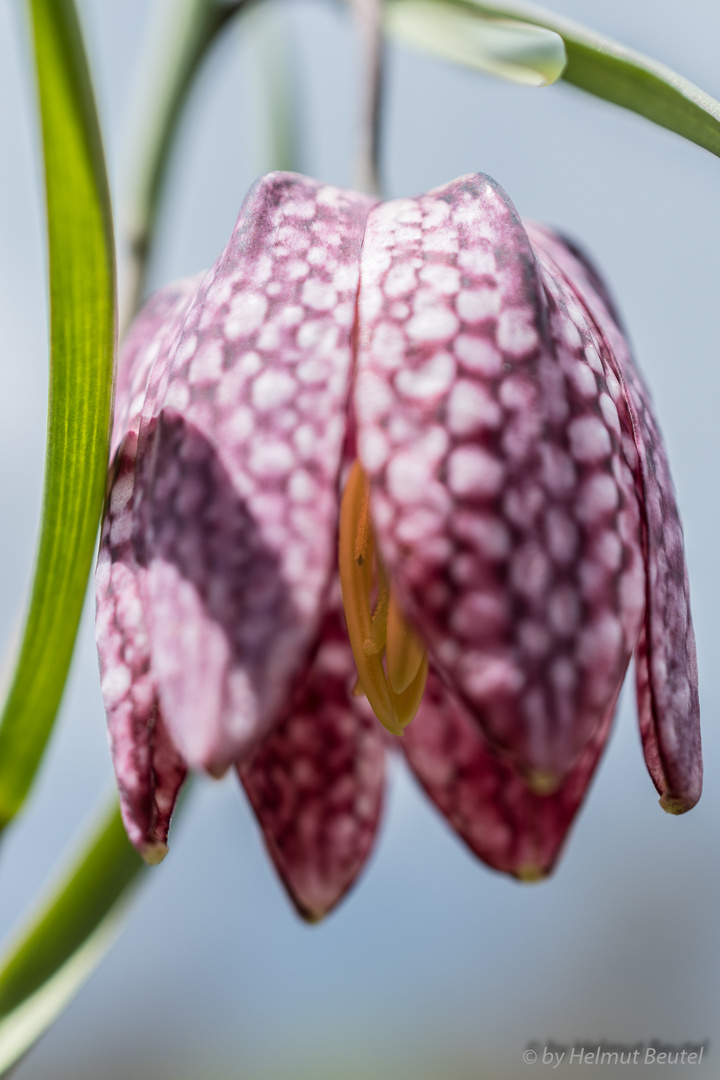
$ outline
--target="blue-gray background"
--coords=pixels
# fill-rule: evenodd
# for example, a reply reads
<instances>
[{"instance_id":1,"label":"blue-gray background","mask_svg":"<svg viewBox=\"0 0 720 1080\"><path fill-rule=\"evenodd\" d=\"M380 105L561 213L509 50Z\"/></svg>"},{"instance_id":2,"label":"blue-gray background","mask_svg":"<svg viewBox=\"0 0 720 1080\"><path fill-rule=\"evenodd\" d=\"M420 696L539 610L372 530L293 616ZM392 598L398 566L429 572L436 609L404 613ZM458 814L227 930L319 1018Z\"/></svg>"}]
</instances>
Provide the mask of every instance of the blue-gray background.
<instances>
[{"instance_id":1,"label":"blue-gray background","mask_svg":"<svg viewBox=\"0 0 720 1080\"><path fill-rule=\"evenodd\" d=\"M402 772L395 773L377 851L356 890L324 925L309 929L295 918L265 856L254 822L234 781L200 783L172 839L171 856L147 877L124 935L104 965L17 1073L22 1080L89 1080L96 1077L380 1080L533 1076L520 1057L528 1041L702 1041L720 1036L720 869L718 865L720 750L716 716L720 695L720 564L718 559L720 198L720 161L665 131L562 85L540 91L514 87L399 48L391 51L384 145L388 195L417 193L468 171L486 170L505 187L523 215L556 224L588 246L613 285L654 394L668 444L685 524L699 650L706 758L706 794L694 812L678 820L662 814L641 760L632 693L625 692L611 745L556 877L542 886L518 886L474 863ZM39 158L23 7L19 0L0 0L0 631L10 639L30 573L42 478L46 376L46 296ZM156 284L209 265L225 243L247 187L269 164L256 49L263 17L260 11L227 36L194 92L175 158L153 277ZM29 807L3 842L0 865L0 931L8 930L51 871L110 781L89 606L60 720ZM305 172L340 185L351 184L356 110L356 60L349 22L340 9L307 0L274 8L296 54ZM720 7L708 0L557 0L555 7L659 58L720 98ZM81 4L115 192L121 198L129 169L128 107L149 6L141 0L86 0ZM716 1075L720 1054L713 1044L696 1076Z\"/></svg>"}]
</instances>

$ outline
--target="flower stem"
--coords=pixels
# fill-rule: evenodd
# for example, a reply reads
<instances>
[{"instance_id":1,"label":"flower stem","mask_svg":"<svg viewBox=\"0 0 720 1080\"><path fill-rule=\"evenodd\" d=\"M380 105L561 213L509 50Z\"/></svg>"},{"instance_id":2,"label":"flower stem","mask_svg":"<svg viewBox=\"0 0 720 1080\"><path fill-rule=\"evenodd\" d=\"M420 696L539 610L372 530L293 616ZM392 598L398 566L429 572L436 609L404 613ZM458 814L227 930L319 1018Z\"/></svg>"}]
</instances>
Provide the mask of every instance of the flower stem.
<instances>
[{"instance_id":1,"label":"flower stem","mask_svg":"<svg viewBox=\"0 0 720 1080\"><path fill-rule=\"evenodd\" d=\"M379 166L383 91L384 87L384 68L383 7L382 0L350 0L360 40L361 56L361 115L360 144L356 172L356 185L360 191L380 196L382 188Z\"/></svg>"}]
</instances>

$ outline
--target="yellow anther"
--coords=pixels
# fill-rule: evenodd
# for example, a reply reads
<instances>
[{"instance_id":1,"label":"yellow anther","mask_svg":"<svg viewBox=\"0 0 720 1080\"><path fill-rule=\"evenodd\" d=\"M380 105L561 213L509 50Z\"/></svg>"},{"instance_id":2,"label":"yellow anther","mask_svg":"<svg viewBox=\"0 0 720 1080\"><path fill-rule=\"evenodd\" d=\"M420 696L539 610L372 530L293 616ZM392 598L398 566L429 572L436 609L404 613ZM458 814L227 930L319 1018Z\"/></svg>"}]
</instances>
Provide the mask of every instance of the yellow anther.
<instances>
[{"instance_id":1,"label":"yellow anther","mask_svg":"<svg viewBox=\"0 0 720 1080\"><path fill-rule=\"evenodd\" d=\"M425 688L428 671L428 662L427 653L424 652L421 661L420 666L413 680L401 694L394 694L391 688L391 697L394 703L400 724L402 728L408 725L414 718L420 706Z\"/></svg>"},{"instance_id":2,"label":"yellow anther","mask_svg":"<svg viewBox=\"0 0 720 1080\"><path fill-rule=\"evenodd\" d=\"M427 655L420 639L405 618L389 585L383 565L376 551L369 506L369 485L360 465L357 461L351 468L341 502L339 538L339 572L348 633L358 673L358 679L352 694L364 692L376 716L391 733L401 736L403 728L416 716L424 692L428 669ZM374 611L370 605L376 593ZM384 655L387 663L387 675L383 664Z\"/></svg>"},{"instance_id":3,"label":"yellow anther","mask_svg":"<svg viewBox=\"0 0 720 1080\"><path fill-rule=\"evenodd\" d=\"M386 663L388 680L393 691L397 694L403 693L416 678L426 653L424 646L418 634L408 622L398 604L394 589L390 593L387 617L386 648Z\"/></svg>"},{"instance_id":4,"label":"yellow anther","mask_svg":"<svg viewBox=\"0 0 720 1080\"><path fill-rule=\"evenodd\" d=\"M341 502L339 537L339 572L348 633L360 683L376 716L391 733L401 736L402 730L383 666L381 652L366 653L364 646L367 640L373 641L373 620L370 605L370 597L373 585L373 547L369 508L368 483L358 462L351 468Z\"/></svg>"},{"instance_id":5,"label":"yellow anther","mask_svg":"<svg viewBox=\"0 0 720 1080\"><path fill-rule=\"evenodd\" d=\"M369 655L382 653L385 648L388 629L388 612L390 600L390 591L385 573L377 559L378 565L378 593L375 610L372 616L370 636L363 643L364 652Z\"/></svg>"},{"instance_id":6,"label":"yellow anther","mask_svg":"<svg viewBox=\"0 0 720 1080\"><path fill-rule=\"evenodd\" d=\"M371 561L372 531L369 506L369 486L358 462L356 462L351 471L351 476L357 468L362 475L362 490L355 493L355 496L360 495L360 506L354 508L356 512L354 546L354 557L358 567L368 566ZM350 478L348 478L348 487L350 482Z\"/></svg>"}]
</instances>

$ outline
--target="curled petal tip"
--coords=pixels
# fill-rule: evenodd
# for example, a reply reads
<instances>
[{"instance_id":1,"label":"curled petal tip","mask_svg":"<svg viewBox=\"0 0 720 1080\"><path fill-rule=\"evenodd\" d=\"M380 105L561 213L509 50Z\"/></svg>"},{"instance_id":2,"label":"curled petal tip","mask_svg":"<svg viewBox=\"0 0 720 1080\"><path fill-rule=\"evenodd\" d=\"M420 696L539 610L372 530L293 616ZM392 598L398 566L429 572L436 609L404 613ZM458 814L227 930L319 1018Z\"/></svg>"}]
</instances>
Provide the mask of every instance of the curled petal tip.
<instances>
[{"instance_id":1,"label":"curled petal tip","mask_svg":"<svg viewBox=\"0 0 720 1080\"><path fill-rule=\"evenodd\" d=\"M529 863L516 868L514 875L517 880L525 884L533 884L543 882L549 875L549 871L545 870L537 864Z\"/></svg>"},{"instance_id":2,"label":"curled petal tip","mask_svg":"<svg viewBox=\"0 0 720 1080\"><path fill-rule=\"evenodd\" d=\"M303 919L314 924L332 910L355 882L369 855L378 828L384 789L384 729L367 715L367 705L348 693L353 677L353 659L337 608L325 617L320 645L303 688L296 696L287 716L261 743L251 761L238 764L238 772L257 817L269 853L295 907Z\"/></svg>"},{"instance_id":3,"label":"curled petal tip","mask_svg":"<svg viewBox=\"0 0 720 1080\"><path fill-rule=\"evenodd\" d=\"M699 799L699 793L695 798L681 797L675 797L665 792L658 801L663 810L670 815L677 816L681 815L692 809L696 804Z\"/></svg>"},{"instance_id":4,"label":"curled petal tip","mask_svg":"<svg viewBox=\"0 0 720 1080\"><path fill-rule=\"evenodd\" d=\"M315 926L324 920L329 913L327 910L315 910L302 906L292 894L289 894L292 900L296 911L305 923L311 926Z\"/></svg>"},{"instance_id":5,"label":"curled petal tip","mask_svg":"<svg viewBox=\"0 0 720 1080\"><path fill-rule=\"evenodd\" d=\"M609 734L613 710L609 708L592 740L555 793L538 795L527 786L526 777L508 761L497 758L468 711L431 670L426 695L416 721L409 728L403 750L411 768L433 802L472 851L493 868L523 881L537 881L551 874L576 813L580 807Z\"/></svg>"},{"instance_id":6,"label":"curled petal tip","mask_svg":"<svg viewBox=\"0 0 720 1080\"><path fill-rule=\"evenodd\" d=\"M549 796L555 794L561 786L563 778L552 773L539 771L531 771L523 776L528 787L533 794L539 796Z\"/></svg>"},{"instance_id":7,"label":"curled petal tip","mask_svg":"<svg viewBox=\"0 0 720 1080\"><path fill-rule=\"evenodd\" d=\"M146 846L141 849L140 853L143 860L148 866L153 866L157 865L163 861L168 852L168 847L167 843L157 842Z\"/></svg>"}]
</instances>

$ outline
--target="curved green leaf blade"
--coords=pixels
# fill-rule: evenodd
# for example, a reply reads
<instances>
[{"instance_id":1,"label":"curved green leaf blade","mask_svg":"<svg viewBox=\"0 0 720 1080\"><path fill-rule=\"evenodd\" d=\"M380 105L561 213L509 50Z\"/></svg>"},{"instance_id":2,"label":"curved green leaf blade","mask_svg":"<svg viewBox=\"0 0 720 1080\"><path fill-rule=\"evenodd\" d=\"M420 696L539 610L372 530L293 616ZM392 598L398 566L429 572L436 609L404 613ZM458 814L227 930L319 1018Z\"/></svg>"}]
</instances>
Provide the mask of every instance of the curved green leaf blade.
<instances>
[{"instance_id":1,"label":"curved green leaf blade","mask_svg":"<svg viewBox=\"0 0 720 1080\"><path fill-rule=\"evenodd\" d=\"M490 4L475 0L426 0L442 9L459 8L466 12L474 12L478 18L500 18L528 23L555 32L563 39L567 55L567 65L562 75L564 80L593 95L635 112L720 156L720 102L671 69L599 33L529 3L495 2ZM406 0L390 0L391 8Z\"/></svg>"},{"instance_id":2,"label":"curved green leaf blade","mask_svg":"<svg viewBox=\"0 0 720 1080\"><path fill-rule=\"evenodd\" d=\"M95 105L73 0L30 0L45 161L50 278L50 377L47 443L42 518L30 603L18 656L0 719L0 826L6 824L21 806L39 763L61 699L82 608L104 494L112 391L115 341L115 275L111 209Z\"/></svg>"},{"instance_id":3,"label":"curved green leaf blade","mask_svg":"<svg viewBox=\"0 0 720 1080\"><path fill-rule=\"evenodd\" d=\"M563 36L568 56L568 65L562 78L589 93L635 112L720 156L720 102L671 69L599 34L570 23L558 20L557 31Z\"/></svg>"},{"instance_id":4,"label":"curved green leaf blade","mask_svg":"<svg viewBox=\"0 0 720 1080\"><path fill-rule=\"evenodd\" d=\"M109 949L120 930L131 886L136 882L145 865L127 839L114 794L111 806L101 817L100 824L83 846L68 872L52 891L48 899L18 934L0 968L0 1076L4 1075L47 1029L69 1003Z\"/></svg>"},{"instance_id":5,"label":"curved green leaf blade","mask_svg":"<svg viewBox=\"0 0 720 1080\"><path fill-rule=\"evenodd\" d=\"M457 5L441 4L434 0L395 0L387 7L386 26L388 32L406 42L455 62L467 65L524 85L543 86L551 84L560 77L566 64L566 55L562 37L542 27L516 21L485 16L474 10Z\"/></svg>"}]
</instances>

